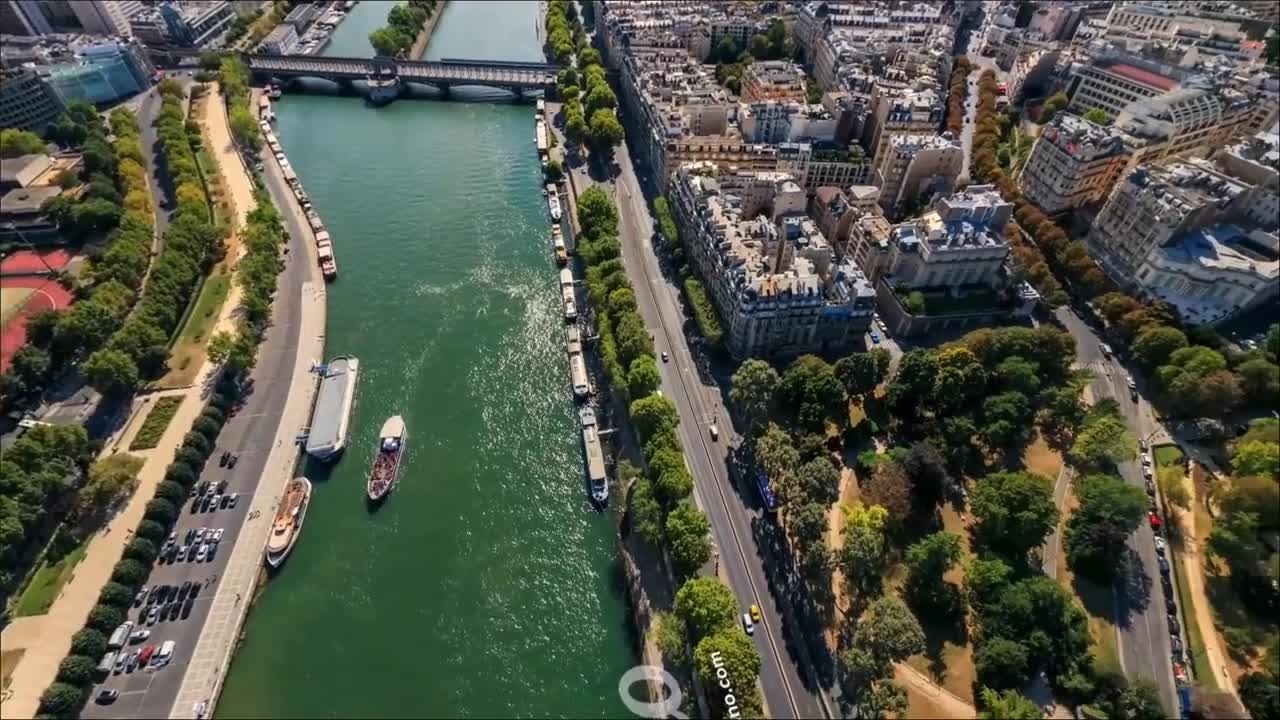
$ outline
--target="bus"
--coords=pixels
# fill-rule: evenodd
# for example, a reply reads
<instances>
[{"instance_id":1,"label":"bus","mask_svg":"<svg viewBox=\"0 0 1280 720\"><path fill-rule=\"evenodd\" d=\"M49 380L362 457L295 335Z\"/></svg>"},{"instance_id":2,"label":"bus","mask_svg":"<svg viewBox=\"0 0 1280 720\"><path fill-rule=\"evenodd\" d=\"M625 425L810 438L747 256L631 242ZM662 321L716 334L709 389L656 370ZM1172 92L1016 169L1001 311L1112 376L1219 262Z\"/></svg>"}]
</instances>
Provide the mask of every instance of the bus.
<instances>
[{"instance_id":1,"label":"bus","mask_svg":"<svg viewBox=\"0 0 1280 720\"><path fill-rule=\"evenodd\" d=\"M756 475L757 487L763 504L767 513L775 513L777 508L777 501L775 496L770 487L768 476L763 470L759 470Z\"/></svg>"}]
</instances>

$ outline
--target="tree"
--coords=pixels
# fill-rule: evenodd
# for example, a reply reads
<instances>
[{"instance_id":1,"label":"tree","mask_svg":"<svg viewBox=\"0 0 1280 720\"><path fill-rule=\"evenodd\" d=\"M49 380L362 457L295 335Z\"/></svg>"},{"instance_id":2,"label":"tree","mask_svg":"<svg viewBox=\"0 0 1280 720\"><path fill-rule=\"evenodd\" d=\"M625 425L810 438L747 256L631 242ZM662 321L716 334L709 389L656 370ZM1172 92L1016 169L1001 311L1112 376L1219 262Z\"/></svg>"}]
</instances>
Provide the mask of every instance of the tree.
<instances>
[{"instance_id":1,"label":"tree","mask_svg":"<svg viewBox=\"0 0 1280 720\"><path fill-rule=\"evenodd\" d=\"M802 503L813 502L828 507L838 499L840 475L827 457L817 457L798 467L796 474L797 486L797 497L792 499Z\"/></svg>"},{"instance_id":2,"label":"tree","mask_svg":"<svg viewBox=\"0 0 1280 720\"><path fill-rule=\"evenodd\" d=\"M177 508L170 502L161 498L157 498L148 502L146 506L146 511L144 516L148 519L154 520L163 524L170 524L177 518Z\"/></svg>"},{"instance_id":3,"label":"tree","mask_svg":"<svg viewBox=\"0 0 1280 720\"><path fill-rule=\"evenodd\" d=\"M871 604L854 632L853 645L865 651L878 662L886 665L901 661L910 656L925 651L924 633L917 619L903 602L894 595L884 595Z\"/></svg>"},{"instance_id":4,"label":"tree","mask_svg":"<svg viewBox=\"0 0 1280 720\"><path fill-rule=\"evenodd\" d=\"M1243 391L1238 378L1226 368L1226 360L1220 353L1207 347L1198 345L1182 348L1172 353L1167 364L1160 366L1157 371L1157 376L1166 401L1174 413L1187 416L1227 417L1243 398Z\"/></svg>"},{"instance_id":5,"label":"tree","mask_svg":"<svg viewBox=\"0 0 1280 720\"><path fill-rule=\"evenodd\" d=\"M1065 93L1059 92L1053 95L1043 104L1040 116L1040 123L1045 124L1051 122L1058 112L1067 106L1069 100Z\"/></svg>"},{"instance_id":6,"label":"tree","mask_svg":"<svg viewBox=\"0 0 1280 720\"><path fill-rule=\"evenodd\" d=\"M1042 710L1032 701L1014 689L1007 690L998 692L989 688L982 688L980 695L982 708L977 715L978 720L1040 720L1043 716Z\"/></svg>"},{"instance_id":7,"label":"tree","mask_svg":"<svg viewBox=\"0 0 1280 720\"><path fill-rule=\"evenodd\" d=\"M911 501L911 482L900 464L892 461L886 461L877 465L869 480L863 487L864 497L867 502L884 507L895 523L901 522L909 515L912 508Z\"/></svg>"},{"instance_id":8,"label":"tree","mask_svg":"<svg viewBox=\"0 0 1280 720\"><path fill-rule=\"evenodd\" d=\"M947 469L946 462L929 441L913 443L902 460L902 466L912 483L914 504L917 511L924 514L930 514L942 500L951 483L951 479Z\"/></svg>"},{"instance_id":9,"label":"tree","mask_svg":"<svg viewBox=\"0 0 1280 720\"><path fill-rule=\"evenodd\" d=\"M1011 451L1026 444L1029 439L1032 425L1033 411L1027 396L1013 390L989 397L983 402L981 415L982 421L979 431L985 444L992 449Z\"/></svg>"},{"instance_id":10,"label":"tree","mask_svg":"<svg viewBox=\"0 0 1280 720\"><path fill-rule=\"evenodd\" d=\"M945 580L944 576L960 559L962 550L959 536L942 530L927 536L909 547L905 557L908 573L906 588L907 597L915 611L931 616L952 617L962 610L963 606L958 586Z\"/></svg>"},{"instance_id":11,"label":"tree","mask_svg":"<svg viewBox=\"0 0 1280 720\"><path fill-rule=\"evenodd\" d=\"M93 678L96 670L97 661L90 657L75 655L69 655L63 659L59 665L56 680L73 686L80 687L87 686Z\"/></svg>"},{"instance_id":12,"label":"tree","mask_svg":"<svg viewBox=\"0 0 1280 720\"><path fill-rule=\"evenodd\" d=\"M1264 529L1275 529L1280 527L1280 484L1270 478L1259 476L1235 477L1230 488L1219 502L1224 513L1243 512L1257 515L1260 527Z\"/></svg>"},{"instance_id":13,"label":"tree","mask_svg":"<svg viewBox=\"0 0 1280 720\"><path fill-rule=\"evenodd\" d=\"M646 438L651 437L660 430L666 428L674 428L678 422L678 413L673 402L664 396L654 394L634 401L630 405L630 413L632 420L642 437Z\"/></svg>"},{"instance_id":14,"label":"tree","mask_svg":"<svg viewBox=\"0 0 1280 720\"><path fill-rule=\"evenodd\" d=\"M14 158L30 154L40 154L46 152L47 147L46 142L35 133L24 130L10 128L0 129L0 158Z\"/></svg>"},{"instance_id":15,"label":"tree","mask_svg":"<svg viewBox=\"0 0 1280 720\"><path fill-rule=\"evenodd\" d=\"M209 360L216 365L220 365L227 361L232 353L236 341L234 333L223 331L219 331L210 336L208 341L206 350Z\"/></svg>"},{"instance_id":16,"label":"tree","mask_svg":"<svg viewBox=\"0 0 1280 720\"><path fill-rule=\"evenodd\" d=\"M760 671L761 659L755 645L747 635L735 627L725 627L700 640L695 647L694 662L697 673L709 695L714 696L718 693L722 698L732 694L736 699L753 691ZM724 703L715 703L722 708Z\"/></svg>"},{"instance_id":17,"label":"tree","mask_svg":"<svg viewBox=\"0 0 1280 720\"><path fill-rule=\"evenodd\" d=\"M663 538L663 521L662 508L654 497L652 486L648 480L642 478L637 480L632 491L630 508L632 520L632 525L644 540L655 546L659 545Z\"/></svg>"},{"instance_id":18,"label":"tree","mask_svg":"<svg viewBox=\"0 0 1280 720\"><path fill-rule=\"evenodd\" d=\"M669 514L666 521L666 533L670 548L673 565L677 576L686 577L691 576L711 558L710 525L705 515L694 505L684 502Z\"/></svg>"},{"instance_id":19,"label":"tree","mask_svg":"<svg viewBox=\"0 0 1280 720\"><path fill-rule=\"evenodd\" d=\"M817 430L822 429L826 420L831 420L842 427L847 419L841 417L848 403L844 387L838 379L832 367L816 355L804 355L792 363L783 375L780 386L781 396L800 425Z\"/></svg>"},{"instance_id":20,"label":"tree","mask_svg":"<svg viewBox=\"0 0 1280 720\"><path fill-rule=\"evenodd\" d=\"M1237 476L1260 476L1274 479L1280 476L1280 442L1251 440L1244 442L1240 442L1235 446L1231 460L1233 474Z\"/></svg>"},{"instance_id":21,"label":"tree","mask_svg":"<svg viewBox=\"0 0 1280 720\"><path fill-rule=\"evenodd\" d=\"M767 417L770 404L782 380L776 370L766 361L755 359L748 359L742 363L733 375L731 380L730 399L739 410L750 427L754 428Z\"/></svg>"},{"instance_id":22,"label":"tree","mask_svg":"<svg viewBox=\"0 0 1280 720\"><path fill-rule=\"evenodd\" d=\"M1134 458L1137 452L1137 443L1122 419L1115 415L1105 414L1091 417L1087 419L1084 426L1077 435L1070 452L1073 459L1079 464L1088 468L1099 469L1109 468L1120 462Z\"/></svg>"},{"instance_id":23,"label":"tree","mask_svg":"<svg viewBox=\"0 0 1280 720\"><path fill-rule=\"evenodd\" d=\"M129 356L118 350L104 348L94 352L84 363L83 371L90 384L96 389L105 394L128 391L137 386L140 378L137 367Z\"/></svg>"},{"instance_id":24,"label":"tree","mask_svg":"<svg viewBox=\"0 0 1280 720\"><path fill-rule=\"evenodd\" d=\"M103 632L110 632L126 620L126 613L119 608L98 604L92 608L86 621L86 626L91 627Z\"/></svg>"},{"instance_id":25,"label":"tree","mask_svg":"<svg viewBox=\"0 0 1280 720\"><path fill-rule=\"evenodd\" d=\"M679 663L687 662L686 644L687 640L687 629L679 617L671 613L660 612L655 614L651 625L656 644L665 657Z\"/></svg>"},{"instance_id":26,"label":"tree","mask_svg":"<svg viewBox=\"0 0 1280 720\"><path fill-rule=\"evenodd\" d=\"M72 637L70 652L75 654L92 658L100 658L105 652L108 639L102 632L89 628L78 630Z\"/></svg>"},{"instance_id":27,"label":"tree","mask_svg":"<svg viewBox=\"0 0 1280 720\"><path fill-rule=\"evenodd\" d=\"M1029 551L1043 544L1046 537L1057 525L1059 514L1053 498L1052 483L1048 478L1028 472L1011 472L990 474L977 482L970 506L977 521L976 534L983 544L1004 553L1016 560L1023 560Z\"/></svg>"},{"instance_id":28,"label":"tree","mask_svg":"<svg viewBox=\"0 0 1280 720\"><path fill-rule=\"evenodd\" d=\"M1098 125L1110 125L1107 112L1097 107L1092 107L1081 116L1086 120Z\"/></svg>"},{"instance_id":29,"label":"tree","mask_svg":"<svg viewBox=\"0 0 1280 720\"><path fill-rule=\"evenodd\" d=\"M100 604L127 610L132 604L134 597L134 592L127 586L114 582L108 582L103 588L99 595L98 602Z\"/></svg>"},{"instance_id":30,"label":"tree","mask_svg":"<svg viewBox=\"0 0 1280 720\"><path fill-rule=\"evenodd\" d=\"M1263 358L1253 358L1242 363L1236 367L1236 373L1239 377L1244 393L1252 405L1264 407L1271 407L1277 404L1277 400L1280 396L1280 366Z\"/></svg>"},{"instance_id":31,"label":"tree","mask_svg":"<svg viewBox=\"0 0 1280 720\"><path fill-rule=\"evenodd\" d=\"M854 353L838 360L835 364L834 371L849 396L861 396L875 389L884 379L884 375L887 366L882 367L879 361L879 357L870 353Z\"/></svg>"},{"instance_id":32,"label":"tree","mask_svg":"<svg viewBox=\"0 0 1280 720\"><path fill-rule=\"evenodd\" d=\"M64 682L53 682L40 696L39 712L56 717L73 717L77 715L84 702L84 691L78 687Z\"/></svg>"},{"instance_id":33,"label":"tree","mask_svg":"<svg viewBox=\"0 0 1280 720\"><path fill-rule=\"evenodd\" d=\"M974 660L979 684L996 689L1017 689L1025 686L1029 678L1029 661L1026 648L1020 643L1000 637L986 639L977 649Z\"/></svg>"},{"instance_id":34,"label":"tree","mask_svg":"<svg viewBox=\"0 0 1280 720\"><path fill-rule=\"evenodd\" d=\"M136 485L138 475L145 461L141 458L125 453L119 453L96 461L89 469L87 481L78 493L77 512L81 517L88 517L104 510L125 492Z\"/></svg>"},{"instance_id":35,"label":"tree","mask_svg":"<svg viewBox=\"0 0 1280 720\"><path fill-rule=\"evenodd\" d=\"M737 600L730 589L714 577L702 577L687 580L677 593L673 609L675 613L688 627L695 638L703 638L720 629L734 627L738 617Z\"/></svg>"},{"instance_id":36,"label":"tree","mask_svg":"<svg viewBox=\"0 0 1280 720\"><path fill-rule=\"evenodd\" d=\"M1113 476L1103 475L1090 475L1077 482L1077 494L1080 504L1069 520L1064 535L1064 545L1067 557L1075 571L1097 579L1110 580L1117 571L1117 559L1124 557L1123 550L1125 542L1146 514L1147 498L1142 489Z\"/></svg>"},{"instance_id":37,"label":"tree","mask_svg":"<svg viewBox=\"0 0 1280 720\"><path fill-rule=\"evenodd\" d=\"M1266 551L1258 538L1258 516L1253 513L1237 511L1225 514L1216 520L1205 544L1207 552L1226 561L1233 571L1249 575L1257 574L1258 567L1266 555Z\"/></svg>"},{"instance_id":38,"label":"tree","mask_svg":"<svg viewBox=\"0 0 1280 720\"><path fill-rule=\"evenodd\" d=\"M1139 362L1149 369L1153 369L1168 361L1173 353L1189 345L1186 336L1182 331L1172 327L1161 325L1154 325L1142 330L1133 341L1132 349Z\"/></svg>"},{"instance_id":39,"label":"tree","mask_svg":"<svg viewBox=\"0 0 1280 720\"><path fill-rule=\"evenodd\" d=\"M799 495L797 473L801 462L800 455L794 446L789 435L776 425L771 423L763 435L755 442L754 455L757 467L765 472L771 488L783 504L786 505Z\"/></svg>"},{"instance_id":40,"label":"tree","mask_svg":"<svg viewBox=\"0 0 1280 720\"><path fill-rule=\"evenodd\" d=\"M609 196L598 186L592 186L580 194L578 201L578 213L583 232L592 237L602 235L616 235L618 218L617 211Z\"/></svg>"},{"instance_id":41,"label":"tree","mask_svg":"<svg viewBox=\"0 0 1280 720\"><path fill-rule=\"evenodd\" d=\"M169 531L162 525L154 521L144 520L139 525L134 536L150 539L154 542L162 542L166 537Z\"/></svg>"},{"instance_id":42,"label":"tree","mask_svg":"<svg viewBox=\"0 0 1280 720\"><path fill-rule=\"evenodd\" d=\"M1254 671L1246 674L1239 679L1238 686L1240 699L1253 718L1275 718L1280 717L1280 687L1276 677L1263 672Z\"/></svg>"},{"instance_id":43,"label":"tree","mask_svg":"<svg viewBox=\"0 0 1280 720\"><path fill-rule=\"evenodd\" d=\"M601 150L609 149L619 144L625 136L625 132L612 109L598 109L590 115L589 132L592 145Z\"/></svg>"},{"instance_id":44,"label":"tree","mask_svg":"<svg viewBox=\"0 0 1280 720\"><path fill-rule=\"evenodd\" d=\"M42 386L49 374L52 366L52 362L49 354L46 350L29 343L20 348L13 356L11 362L11 371L26 391Z\"/></svg>"},{"instance_id":45,"label":"tree","mask_svg":"<svg viewBox=\"0 0 1280 720\"><path fill-rule=\"evenodd\" d=\"M607 83L597 83L590 88L585 99L585 112L594 121L596 113L601 109L612 111L617 105L617 99L614 93Z\"/></svg>"},{"instance_id":46,"label":"tree","mask_svg":"<svg viewBox=\"0 0 1280 720\"><path fill-rule=\"evenodd\" d=\"M843 531L843 543L838 555L838 561L846 584L859 601L864 601L871 596L879 594L883 576L888 566L888 556L885 530L888 512L881 506L856 504L848 511Z\"/></svg>"}]
</instances>

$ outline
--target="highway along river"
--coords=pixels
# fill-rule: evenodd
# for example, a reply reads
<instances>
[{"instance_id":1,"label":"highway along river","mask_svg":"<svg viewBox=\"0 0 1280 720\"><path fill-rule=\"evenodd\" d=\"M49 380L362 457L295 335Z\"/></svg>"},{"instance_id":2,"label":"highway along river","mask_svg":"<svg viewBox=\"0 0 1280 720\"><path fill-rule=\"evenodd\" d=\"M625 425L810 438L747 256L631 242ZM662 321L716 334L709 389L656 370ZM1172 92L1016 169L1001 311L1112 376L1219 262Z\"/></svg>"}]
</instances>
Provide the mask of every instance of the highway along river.
<instances>
[{"instance_id":1,"label":"highway along river","mask_svg":"<svg viewBox=\"0 0 1280 720\"><path fill-rule=\"evenodd\" d=\"M362 366L348 449L331 469L307 465L316 489L299 543L253 607L217 709L218 717L395 717L626 716L617 692L619 677L636 662L627 622L611 518L589 510L557 298L557 274L548 249L549 221L541 192L532 105L403 99L375 110L354 97L288 94L275 105L283 148L333 235L341 277L329 288L326 356L354 353ZM451 2L427 56L540 61L536 3ZM409 448L398 486L378 510L368 511L363 493L380 426L393 413L406 417ZM384 22L388 3L363 2L339 28L326 54L368 54L367 33Z\"/></svg>"}]
</instances>

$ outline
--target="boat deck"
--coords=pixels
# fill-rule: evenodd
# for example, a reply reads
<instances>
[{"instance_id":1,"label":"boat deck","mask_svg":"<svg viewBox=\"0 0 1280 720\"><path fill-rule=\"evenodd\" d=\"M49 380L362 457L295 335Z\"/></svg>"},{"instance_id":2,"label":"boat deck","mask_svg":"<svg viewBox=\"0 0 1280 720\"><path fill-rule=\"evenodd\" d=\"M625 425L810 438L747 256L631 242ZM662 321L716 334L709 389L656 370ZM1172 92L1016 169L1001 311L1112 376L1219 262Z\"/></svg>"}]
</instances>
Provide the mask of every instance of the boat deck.
<instances>
[{"instance_id":1,"label":"boat deck","mask_svg":"<svg viewBox=\"0 0 1280 720\"><path fill-rule=\"evenodd\" d=\"M323 453L324 450L344 443L348 417L351 410L350 396L354 391L354 377L351 366L353 359L342 357L331 360L327 367L327 373L321 381L311 422L311 428L305 448L308 454Z\"/></svg>"}]
</instances>

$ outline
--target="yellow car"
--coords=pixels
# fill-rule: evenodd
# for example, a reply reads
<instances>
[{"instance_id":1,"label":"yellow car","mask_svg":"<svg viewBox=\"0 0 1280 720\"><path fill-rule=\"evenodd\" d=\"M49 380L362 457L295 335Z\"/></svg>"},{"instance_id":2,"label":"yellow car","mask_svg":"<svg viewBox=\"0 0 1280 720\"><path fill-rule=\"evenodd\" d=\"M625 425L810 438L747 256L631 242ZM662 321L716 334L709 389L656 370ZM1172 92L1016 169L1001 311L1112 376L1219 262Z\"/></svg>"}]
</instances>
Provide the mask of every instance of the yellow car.
<instances>
[{"instance_id":1,"label":"yellow car","mask_svg":"<svg viewBox=\"0 0 1280 720\"><path fill-rule=\"evenodd\" d=\"M762 617L760 609L758 605L754 604L750 606L750 615L753 621L759 623Z\"/></svg>"}]
</instances>

